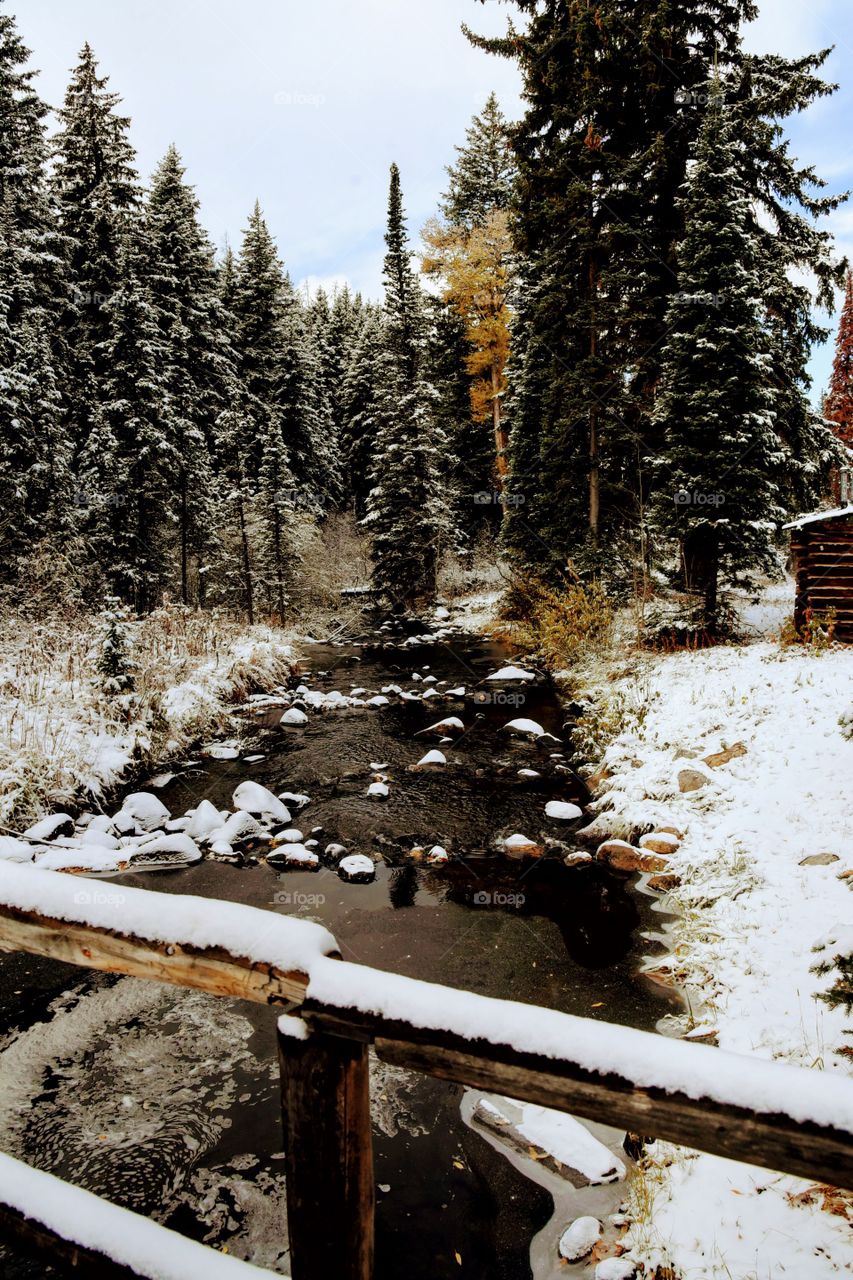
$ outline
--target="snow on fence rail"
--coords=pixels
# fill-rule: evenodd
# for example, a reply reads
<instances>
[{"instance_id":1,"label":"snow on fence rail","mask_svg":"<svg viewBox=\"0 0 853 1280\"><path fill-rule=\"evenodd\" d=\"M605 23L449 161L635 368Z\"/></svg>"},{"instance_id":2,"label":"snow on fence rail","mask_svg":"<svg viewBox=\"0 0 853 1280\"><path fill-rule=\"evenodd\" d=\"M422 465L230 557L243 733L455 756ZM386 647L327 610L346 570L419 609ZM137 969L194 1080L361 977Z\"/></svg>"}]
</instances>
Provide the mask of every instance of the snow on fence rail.
<instances>
[{"instance_id":1,"label":"snow on fence rail","mask_svg":"<svg viewBox=\"0 0 853 1280\"><path fill-rule=\"evenodd\" d=\"M853 1079L779 1064L505 1000L497 1000L343 962L331 934L318 925L235 904L121 888L118 902L99 899L94 882L61 873L0 864L0 950L22 950L97 969L140 976L291 1009L279 1022L289 1235L293 1280L331 1273L346 1280L366 1280L372 1273L374 1192L368 1061L369 1045L386 1062L703 1150L853 1189Z\"/></svg>"}]
</instances>

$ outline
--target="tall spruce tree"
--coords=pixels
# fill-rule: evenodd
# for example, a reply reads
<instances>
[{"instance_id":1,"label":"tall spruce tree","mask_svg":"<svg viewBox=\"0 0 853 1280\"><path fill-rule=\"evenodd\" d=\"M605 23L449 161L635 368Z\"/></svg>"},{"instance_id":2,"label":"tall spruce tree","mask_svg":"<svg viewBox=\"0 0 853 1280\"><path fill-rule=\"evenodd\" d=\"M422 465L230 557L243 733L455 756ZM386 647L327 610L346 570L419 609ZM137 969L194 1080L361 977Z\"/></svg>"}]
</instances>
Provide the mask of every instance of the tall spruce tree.
<instances>
[{"instance_id":1,"label":"tall spruce tree","mask_svg":"<svg viewBox=\"0 0 853 1280\"><path fill-rule=\"evenodd\" d=\"M217 514L214 499L213 460L216 422L225 407L231 374L225 317L219 291L212 247L198 220L198 200L185 179L185 171L175 147L171 145L153 177L145 211L150 256L148 283L166 358L160 381L168 403L177 466L173 511L176 528L181 602L203 600L208 569L207 561L216 539Z\"/></svg>"},{"instance_id":2,"label":"tall spruce tree","mask_svg":"<svg viewBox=\"0 0 853 1280\"><path fill-rule=\"evenodd\" d=\"M343 385L341 412L342 424L340 439L344 501L360 521L366 515L368 494L371 488L371 460L375 446L378 424L380 380L380 360L384 345L384 319L381 311L372 305L366 307L358 336L354 343Z\"/></svg>"},{"instance_id":3,"label":"tall spruce tree","mask_svg":"<svg viewBox=\"0 0 853 1280\"><path fill-rule=\"evenodd\" d=\"M72 301L66 319L72 362L68 390L70 431L79 448L93 426L99 388L107 372L108 305L120 278L119 255L127 225L138 205L139 195L132 147L128 139L129 119L117 113L120 97L108 89L108 77L99 76L94 54L88 43L83 46L58 116L60 126L53 140L54 161L52 187L66 249L66 264Z\"/></svg>"},{"instance_id":4,"label":"tall spruce tree","mask_svg":"<svg viewBox=\"0 0 853 1280\"><path fill-rule=\"evenodd\" d=\"M384 347L379 364L380 385L376 435L371 470L371 489L367 497L365 523L371 538L374 585L388 603L412 606L434 597L439 559L449 531L449 496L442 475L442 450L444 443L435 420L434 395L425 375L426 334L423 302L418 282L412 266L397 165L391 165L384 271L385 303Z\"/></svg>"},{"instance_id":5,"label":"tall spruce tree","mask_svg":"<svg viewBox=\"0 0 853 1280\"><path fill-rule=\"evenodd\" d=\"M683 197L685 235L679 247L679 291L671 301L668 317L670 333L663 350L663 376L656 412L664 443L656 465L661 475L655 510L659 526L680 544L684 586L701 598L701 624L713 634L720 621L718 581L750 585L755 569L771 570L775 563L773 541L776 525L784 516L783 492L786 452L778 430L779 399L770 379L771 338L763 319L760 272L763 265L760 242L753 232L744 151L733 111L725 106L721 89L715 85Z\"/></svg>"},{"instance_id":6,"label":"tall spruce tree","mask_svg":"<svg viewBox=\"0 0 853 1280\"><path fill-rule=\"evenodd\" d=\"M480 225L492 212L509 210L515 175L515 164L508 137L508 124L495 95L492 91L487 99L482 113L475 116L467 130L465 144L457 148L458 160L447 168L449 183L440 205L441 214L448 223L470 230L473 226Z\"/></svg>"},{"instance_id":7,"label":"tall spruce tree","mask_svg":"<svg viewBox=\"0 0 853 1280\"><path fill-rule=\"evenodd\" d=\"M836 436L848 449L853 450L853 272L848 271L844 299L836 342L836 346L831 381L824 405L825 416L832 423Z\"/></svg>"}]
</instances>

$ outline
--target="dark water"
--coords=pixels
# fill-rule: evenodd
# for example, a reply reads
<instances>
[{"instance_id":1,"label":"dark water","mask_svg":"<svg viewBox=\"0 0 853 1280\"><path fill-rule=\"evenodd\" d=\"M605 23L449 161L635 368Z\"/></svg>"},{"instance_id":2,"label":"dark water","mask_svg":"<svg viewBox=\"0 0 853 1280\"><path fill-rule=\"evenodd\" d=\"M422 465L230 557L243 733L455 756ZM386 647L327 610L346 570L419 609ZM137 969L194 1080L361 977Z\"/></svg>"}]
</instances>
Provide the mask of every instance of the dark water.
<instances>
[{"instance_id":1,"label":"dark water","mask_svg":"<svg viewBox=\"0 0 853 1280\"><path fill-rule=\"evenodd\" d=\"M650 1030L676 999L649 985L636 973L651 932L665 919L631 881L594 866L568 868L558 856L519 862L497 853L497 837L519 831L540 842L573 842L564 825L544 818L545 801L554 797L583 803L585 789L567 766L561 743L513 744L498 730L517 715L532 718L559 739L564 718L549 682L497 689L480 681L510 659L504 647L457 637L442 642L401 648L313 646L303 680L316 690L424 686L410 679L413 671L466 688L466 697L312 714L306 729L279 728L276 712L250 718L247 753L264 752L261 762L211 762L182 772L158 793L175 816L206 798L225 808L237 783L250 777L277 792L307 793L312 802L292 819L305 833L318 826L321 848L331 841L384 857L370 886L345 884L329 866L309 872L205 862L187 871L116 876L109 883L228 899L321 921L333 931L346 960ZM138 982L93 976L23 956L0 960L5 1026L14 1030L1 1060L0 1115L4 1147L13 1154L263 1266L287 1268L273 1011ZM459 1088L376 1065L373 1087L377 1184L377 1277L386 1280L529 1276L529 1240L552 1216L552 1199L461 1120ZM444 749L450 763L438 773L408 770L438 740L418 732L448 715L459 716L466 731ZM372 762L385 764L391 795L380 803L366 797ZM439 843L452 861L434 868L410 852ZM8 1275L40 1274L10 1261ZM540 778L518 778L521 767L536 769Z\"/></svg>"}]
</instances>

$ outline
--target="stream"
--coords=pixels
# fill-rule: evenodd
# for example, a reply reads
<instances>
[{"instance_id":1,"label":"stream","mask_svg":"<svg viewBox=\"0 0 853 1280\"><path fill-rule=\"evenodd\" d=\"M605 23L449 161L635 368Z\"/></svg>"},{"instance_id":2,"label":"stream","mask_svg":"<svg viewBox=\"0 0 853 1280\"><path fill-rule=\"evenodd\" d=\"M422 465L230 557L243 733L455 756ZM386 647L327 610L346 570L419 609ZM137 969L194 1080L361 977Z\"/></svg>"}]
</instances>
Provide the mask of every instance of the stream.
<instances>
[{"instance_id":1,"label":"stream","mask_svg":"<svg viewBox=\"0 0 853 1280\"><path fill-rule=\"evenodd\" d=\"M238 759L189 761L156 791L175 817L207 798L223 809L244 779L311 798L292 820L307 835L379 858L372 884L345 883L328 864L313 872L206 860L187 869L99 877L98 889L120 896L122 885L227 899L319 921L333 932L345 959L393 972L649 1030L681 1007L678 995L645 979L639 971L668 918L638 880L590 863L569 867L560 856L508 858L499 840L515 831L572 848L571 825L544 817L547 800L585 801L585 787L567 765L561 706L549 679L495 686L484 678L513 660L502 643L457 634L431 639L386 631L358 643L304 645L298 680L312 690L377 693L391 684L422 692L431 676L439 697L310 714L303 729L280 726L281 708L248 713ZM258 1265L287 1271L287 1256L274 1014L267 1008L80 970L27 956L0 957L0 1143L12 1154ZM480 1094L373 1062L372 1084L377 1198L377 1280L513 1279L567 1275L555 1252L561 1230L578 1213L613 1213L619 1187L579 1188L496 1140L472 1117ZM439 737L421 731L450 714L462 719L465 731L442 747L449 763L437 770L410 771ZM509 739L501 728L519 715L538 721L558 742ZM4 1275L13 1278L63 1274L5 1251ZM386 800L367 797L379 763L390 787ZM431 866L424 852L439 844L450 861ZM615 1152L623 1135L590 1126Z\"/></svg>"}]
</instances>

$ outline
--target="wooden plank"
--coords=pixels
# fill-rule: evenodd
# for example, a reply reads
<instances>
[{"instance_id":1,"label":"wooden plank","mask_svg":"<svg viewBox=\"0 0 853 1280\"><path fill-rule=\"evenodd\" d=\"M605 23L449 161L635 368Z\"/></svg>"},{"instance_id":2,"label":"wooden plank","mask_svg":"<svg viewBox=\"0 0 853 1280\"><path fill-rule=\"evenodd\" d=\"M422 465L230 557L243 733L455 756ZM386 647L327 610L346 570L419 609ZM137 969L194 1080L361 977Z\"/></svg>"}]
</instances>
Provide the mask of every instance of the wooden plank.
<instances>
[{"instance_id":1,"label":"wooden plank","mask_svg":"<svg viewBox=\"0 0 853 1280\"><path fill-rule=\"evenodd\" d=\"M92 969L145 978L204 991L214 995L229 996L265 1004L288 1004L303 999L308 981L306 974L281 971L270 965L259 965L231 955L224 949L202 949L152 942L121 933L17 911L0 905L0 951L21 951Z\"/></svg>"},{"instance_id":2,"label":"wooden plank","mask_svg":"<svg viewBox=\"0 0 853 1280\"><path fill-rule=\"evenodd\" d=\"M798 1124L786 1117L767 1116L735 1107L637 1087L625 1079L584 1077L582 1073L512 1062L489 1059L477 1053L416 1042L376 1038L376 1055L385 1062L471 1087L475 1087L672 1142L712 1154L794 1174L846 1189L853 1189L853 1140L850 1135L822 1130L818 1126Z\"/></svg>"},{"instance_id":3,"label":"wooden plank","mask_svg":"<svg viewBox=\"0 0 853 1280\"><path fill-rule=\"evenodd\" d=\"M321 1277L334 1277L338 1280L371 1280L373 1273L375 1195L369 1089L369 1051L366 1044L313 1032L305 1041L279 1033L279 1055L282 1083L282 1107L286 1161L286 1184L291 1280L317 1280Z\"/></svg>"},{"instance_id":4,"label":"wooden plank","mask_svg":"<svg viewBox=\"0 0 853 1280\"><path fill-rule=\"evenodd\" d=\"M41 1223L29 1218L13 1207L0 1203L0 1238L5 1243L14 1243L14 1247L26 1256L53 1266L61 1264L62 1268L78 1272L89 1280L140 1280L141 1273L118 1263L104 1254L78 1245L64 1238Z\"/></svg>"}]
</instances>

